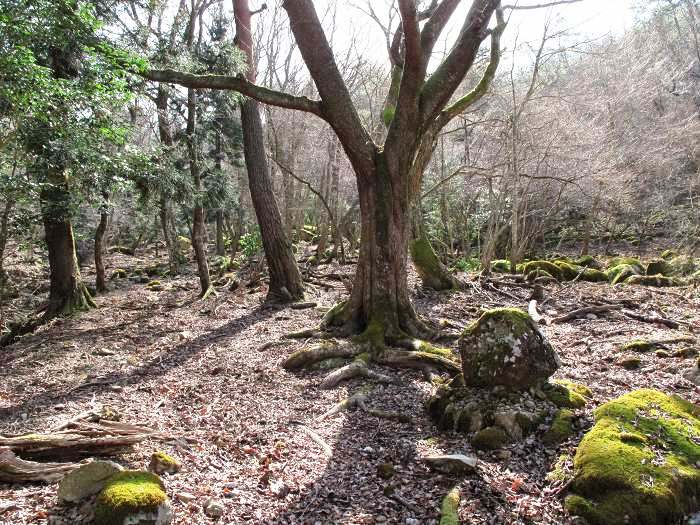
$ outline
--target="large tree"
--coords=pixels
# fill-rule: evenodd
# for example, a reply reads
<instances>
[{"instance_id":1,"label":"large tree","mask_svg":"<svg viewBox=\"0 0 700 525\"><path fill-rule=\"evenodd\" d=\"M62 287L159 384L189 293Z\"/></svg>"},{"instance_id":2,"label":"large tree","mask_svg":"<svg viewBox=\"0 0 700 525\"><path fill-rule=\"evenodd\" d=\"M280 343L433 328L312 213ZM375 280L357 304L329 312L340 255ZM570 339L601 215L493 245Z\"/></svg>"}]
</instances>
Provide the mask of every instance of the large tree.
<instances>
[{"instance_id":1,"label":"large tree","mask_svg":"<svg viewBox=\"0 0 700 525\"><path fill-rule=\"evenodd\" d=\"M452 49L440 63L429 66L436 43L460 4L460 0L434 0L422 11L415 0L398 0L401 21L390 46L392 81L384 111L384 119L388 126L384 143L376 143L362 123L311 0L288 0L283 3L299 50L320 95L317 100L276 91L255 84L244 76L199 75L171 70L150 70L145 75L152 80L177 83L187 87L235 90L263 103L312 113L329 123L337 135L356 173L361 213L361 240L359 261L350 298L327 316L326 325L339 327L346 334L364 333L379 357L386 343L415 347L414 338L430 336L430 328L418 318L409 298L407 283L407 247L410 236L410 210L420 187L423 172L431 157L438 134L448 123L483 95L495 73L499 58L499 39L505 25L499 0L473 0ZM489 36L491 41L490 63L474 89L463 96L454 97L474 63L481 45ZM493 14L497 12L497 25L489 27Z\"/></svg>"}]
</instances>

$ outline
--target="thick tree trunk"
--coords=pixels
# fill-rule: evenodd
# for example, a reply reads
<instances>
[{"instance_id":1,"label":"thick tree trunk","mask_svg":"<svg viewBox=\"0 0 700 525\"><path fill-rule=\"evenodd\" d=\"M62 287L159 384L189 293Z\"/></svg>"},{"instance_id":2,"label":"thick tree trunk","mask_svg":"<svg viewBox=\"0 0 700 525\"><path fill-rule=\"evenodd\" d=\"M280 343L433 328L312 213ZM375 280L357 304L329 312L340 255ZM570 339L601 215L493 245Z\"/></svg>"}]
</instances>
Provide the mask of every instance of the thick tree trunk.
<instances>
[{"instance_id":1,"label":"thick tree trunk","mask_svg":"<svg viewBox=\"0 0 700 525\"><path fill-rule=\"evenodd\" d=\"M364 333L374 352L381 352L385 343L396 344L412 337L424 337L431 332L418 318L409 298L407 280L407 249L411 231L410 204L406 184L396 184L406 178L391 177L383 153L377 153L375 159L376 170L374 176L364 177L358 186L361 212L361 237L359 258L350 299L337 311L327 317L326 324L340 325L349 333Z\"/></svg>"},{"instance_id":2,"label":"thick tree trunk","mask_svg":"<svg viewBox=\"0 0 700 525\"><path fill-rule=\"evenodd\" d=\"M65 175L54 168L48 168L46 181L41 192L41 207L47 245L50 270L50 282L49 303L44 316L50 318L61 315L69 315L77 311L84 311L96 306L82 280L76 256L73 231L69 216L70 210L70 193Z\"/></svg>"},{"instance_id":3,"label":"thick tree trunk","mask_svg":"<svg viewBox=\"0 0 700 525\"><path fill-rule=\"evenodd\" d=\"M96 291L99 293L104 293L108 291L105 274L105 268L103 256L104 252L105 236L108 227L109 215L107 210L109 195L107 192L103 192L103 197L104 201L100 211L100 221L95 233L94 244L94 257L96 272Z\"/></svg>"}]
</instances>

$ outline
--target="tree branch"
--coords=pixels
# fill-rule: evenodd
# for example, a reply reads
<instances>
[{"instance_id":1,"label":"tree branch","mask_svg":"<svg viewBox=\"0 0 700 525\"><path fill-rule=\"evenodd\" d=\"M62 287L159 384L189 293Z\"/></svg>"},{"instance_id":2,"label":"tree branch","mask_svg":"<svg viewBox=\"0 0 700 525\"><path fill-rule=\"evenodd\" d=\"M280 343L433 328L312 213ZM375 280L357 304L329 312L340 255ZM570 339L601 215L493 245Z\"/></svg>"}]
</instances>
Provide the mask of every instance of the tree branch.
<instances>
[{"instance_id":1,"label":"tree branch","mask_svg":"<svg viewBox=\"0 0 700 525\"><path fill-rule=\"evenodd\" d=\"M325 116L320 101L312 100L306 97L295 96L251 83L242 76L200 75L166 69L164 70L148 70L140 74L146 79L159 82L174 83L188 88L232 90L264 103L284 108L298 110L314 114L325 120Z\"/></svg>"},{"instance_id":2,"label":"tree branch","mask_svg":"<svg viewBox=\"0 0 700 525\"><path fill-rule=\"evenodd\" d=\"M421 33L421 39L424 57L424 60L428 61L436 42L450 18L462 0L444 0L441 4L437 6L426 23Z\"/></svg>"},{"instance_id":3,"label":"tree branch","mask_svg":"<svg viewBox=\"0 0 700 525\"><path fill-rule=\"evenodd\" d=\"M502 6L502 9L506 10L531 10L551 7L561 5L577 3L584 0L559 0L541 4L520 6L516 4L512 5L508 5Z\"/></svg>"}]
</instances>

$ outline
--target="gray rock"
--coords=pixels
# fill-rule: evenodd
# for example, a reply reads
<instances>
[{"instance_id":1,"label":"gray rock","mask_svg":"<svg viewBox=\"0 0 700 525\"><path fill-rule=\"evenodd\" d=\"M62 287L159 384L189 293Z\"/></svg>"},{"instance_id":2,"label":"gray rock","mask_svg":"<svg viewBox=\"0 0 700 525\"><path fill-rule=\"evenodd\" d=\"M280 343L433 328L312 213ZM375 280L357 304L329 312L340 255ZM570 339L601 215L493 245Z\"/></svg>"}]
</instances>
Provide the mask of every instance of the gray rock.
<instances>
[{"instance_id":1,"label":"gray rock","mask_svg":"<svg viewBox=\"0 0 700 525\"><path fill-rule=\"evenodd\" d=\"M169 525L173 519L173 515L172 508L168 500L166 501L158 507L156 512L143 512L135 513L124 518L122 525Z\"/></svg>"},{"instance_id":2,"label":"gray rock","mask_svg":"<svg viewBox=\"0 0 700 525\"><path fill-rule=\"evenodd\" d=\"M499 412L494 414L494 423L505 430L512 439L517 440L521 439L523 436L523 432L517 421L517 412L513 411L506 411L504 412Z\"/></svg>"},{"instance_id":3,"label":"gray rock","mask_svg":"<svg viewBox=\"0 0 700 525\"><path fill-rule=\"evenodd\" d=\"M213 519L217 519L223 516L225 509L224 505L220 502L210 497L205 503L203 509L205 515Z\"/></svg>"},{"instance_id":4,"label":"gray rock","mask_svg":"<svg viewBox=\"0 0 700 525\"><path fill-rule=\"evenodd\" d=\"M561 363L555 351L547 339L527 313L521 310L510 308L500 308L485 312L478 320L465 330L459 342L464 380L467 386L492 388L500 386L515 390L524 390L544 383L559 367Z\"/></svg>"},{"instance_id":5,"label":"gray rock","mask_svg":"<svg viewBox=\"0 0 700 525\"><path fill-rule=\"evenodd\" d=\"M195 500L196 496L193 494L186 492L180 492L176 494L176 498L181 501L185 503L187 503Z\"/></svg>"},{"instance_id":6,"label":"gray rock","mask_svg":"<svg viewBox=\"0 0 700 525\"><path fill-rule=\"evenodd\" d=\"M691 382L697 386L700 386L700 367L695 366L682 372L682 376L687 380Z\"/></svg>"},{"instance_id":7,"label":"gray rock","mask_svg":"<svg viewBox=\"0 0 700 525\"><path fill-rule=\"evenodd\" d=\"M61 502L76 503L101 491L107 481L112 475L124 469L119 465L109 461L93 461L67 474L59 484L58 491L58 497Z\"/></svg>"},{"instance_id":8,"label":"gray rock","mask_svg":"<svg viewBox=\"0 0 700 525\"><path fill-rule=\"evenodd\" d=\"M452 455L446 455L428 456L423 458L423 462L435 470L451 475L460 475L473 472L477 465L477 460L475 457L458 454L454 454Z\"/></svg>"}]
</instances>

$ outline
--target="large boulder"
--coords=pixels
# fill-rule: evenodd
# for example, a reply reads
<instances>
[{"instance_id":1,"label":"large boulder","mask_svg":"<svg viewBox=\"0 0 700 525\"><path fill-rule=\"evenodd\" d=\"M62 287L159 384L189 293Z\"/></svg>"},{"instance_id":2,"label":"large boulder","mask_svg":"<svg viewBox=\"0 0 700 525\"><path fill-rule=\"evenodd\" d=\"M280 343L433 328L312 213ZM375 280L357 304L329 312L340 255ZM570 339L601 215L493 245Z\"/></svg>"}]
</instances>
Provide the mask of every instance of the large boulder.
<instances>
[{"instance_id":1,"label":"large boulder","mask_svg":"<svg viewBox=\"0 0 700 525\"><path fill-rule=\"evenodd\" d=\"M601 406L594 412L595 424L580 443L574 459L574 476L571 493L564 502L570 514L584 517L590 525L662 525L680 523L684 514L700 511L700 442L700 408L676 396L669 396L659 391L643 389L631 392Z\"/></svg>"},{"instance_id":2,"label":"large boulder","mask_svg":"<svg viewBox=\"0 0 700 525\"><path fill-rule=\"evenodd\" d=\"M70 472L60 481L58 488L58 497L61 502L76 503L101 491L108 479L117 473L123 470L121 466L111 461L93 461Z\"/></svg>"},{"instance_id":3,"label":"large boulder","mask_svg":"<svg viewBox=\"0 0 700 525\"><path fill-rule=\"evenodd\" d=\"M560 361L554 349L527 313L518 309L500 308L485 312L480 318L465 330L459 342L465 385L476 387L487 387L502 386L515 390L523 390L543 384L560 367Z\"/></svg>"},{"instance_id":4,"label":"large boulder","mask_svg":"<svg viewBox=\"0 0 700 525\"><path fill-rule=\"evenodd\" d=\"M98 496L95 509L95 525L167 525L172 522L173 514L163 483L157 475L144 471L124 471L116 474L110 478Z\"/></svg>"}]
</instances>

